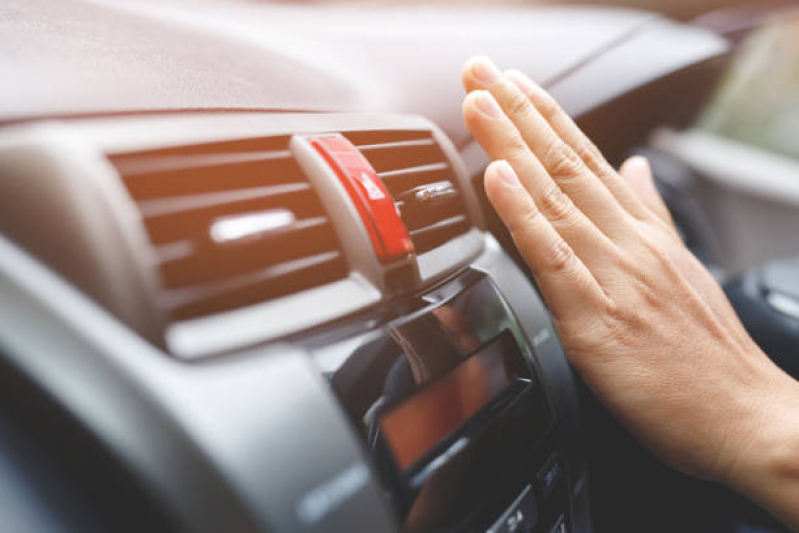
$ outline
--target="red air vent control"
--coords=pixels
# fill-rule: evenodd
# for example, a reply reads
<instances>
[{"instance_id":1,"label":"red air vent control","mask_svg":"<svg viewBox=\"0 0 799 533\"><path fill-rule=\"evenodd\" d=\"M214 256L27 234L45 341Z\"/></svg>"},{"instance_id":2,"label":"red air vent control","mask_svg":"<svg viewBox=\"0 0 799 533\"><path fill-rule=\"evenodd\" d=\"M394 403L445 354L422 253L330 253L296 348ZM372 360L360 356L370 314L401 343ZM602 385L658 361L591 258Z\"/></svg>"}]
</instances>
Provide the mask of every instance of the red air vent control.
<instances>
[{"instance_id":1,"label":"red air vent control","mask_svg":"<svg viewBox=\"0 0 799 533\"><path fill-rule=\"evenodd\" d=\"M336 173L353 201L368 232L377 255L381 262L387 263L404 258L413 251L413 245L406 228L399 215L389 193L371 165L354 145L341 135L327 135L309 138L308 141L322 156Z\"/></svg>"}]
</instances>

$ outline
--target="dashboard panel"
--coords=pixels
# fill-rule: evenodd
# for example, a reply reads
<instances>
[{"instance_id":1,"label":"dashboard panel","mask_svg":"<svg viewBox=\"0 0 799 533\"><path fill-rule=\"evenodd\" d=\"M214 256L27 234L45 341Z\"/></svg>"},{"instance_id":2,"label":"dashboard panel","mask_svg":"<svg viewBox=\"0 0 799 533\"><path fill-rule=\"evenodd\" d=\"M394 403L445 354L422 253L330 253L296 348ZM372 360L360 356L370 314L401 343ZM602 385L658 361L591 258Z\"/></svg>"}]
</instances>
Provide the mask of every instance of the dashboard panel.
<instances>
[{"instance_id":1,"label":"dashboard panel","mask_svg":"<svg viewBox=\"0 0 799 533\"><path fill-rule=\"evenodd\" d=\"M156 524L179 531L591 532L589 474L577 385L543 302L481 200L478 180L488 160L470 139L460 118L459 65L472 54L487 53L504 65L520 68L551 89L569 111L601 129L601 141L616 142L619 154L669 116L689 116L700 96L674 101L667 114L641 103L635 128L606 123L602 112L717 75L728 44L711 33L637 11L589 8L330 6L294 6L208 0L122 3L105 0L11 1L0 7L0 69L16 81L0 86L0 346L4 390L38 397L23 416L54 454L88 474L78 485L89 516L116 487L124 496L112 529L138 531ZM379 199L394 205L383 213L408 234L398 253L387 259L379 250L390 239L369 209ZM315 141L333 138L350 159L326 158ZM55 511L65 530L85 530L81 517ZM86 446L60 443L54 426L82 436ZM41 488L49 477L29 472ZM64 484L76 475L59 473Z\"/></svg>"}]
</instances>

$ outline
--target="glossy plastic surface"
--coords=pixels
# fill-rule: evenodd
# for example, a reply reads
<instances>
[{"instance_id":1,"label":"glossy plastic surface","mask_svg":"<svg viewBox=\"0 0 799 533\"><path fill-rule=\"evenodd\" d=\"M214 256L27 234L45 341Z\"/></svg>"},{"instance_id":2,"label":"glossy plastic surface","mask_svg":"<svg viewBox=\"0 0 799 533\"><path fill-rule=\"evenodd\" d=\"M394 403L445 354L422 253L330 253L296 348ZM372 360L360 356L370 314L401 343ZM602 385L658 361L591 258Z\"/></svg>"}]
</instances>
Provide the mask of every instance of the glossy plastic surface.
<instances>
[{"instance_id":1,"label":"glossy plastic surface","mask_svg":"<svg viewBox=\"0 0 799 533\"><path fill-rule=\"evenodd\" d=\"M383 322L378 320L365 332L334 340L331 334L305 340L363 442L368 456L406 532L420 533L488 530L529 484L534 483L537 474L559 446L556 442L553 418L534 352L496 285L482 273L469 271L388 313L400 315ZM542 518L535 531L547 531L556 518L570 507L565 483L556 483L551 494L538 498Z\"/></svg>"},{"instance_id":2,"label":"glossy plastic surface","mask_svg":"<svg viewBox=\"0 0 799 533\"><path fill-rule=\"evenodd\" d=\"M391 196L371 165L356 147L347 139L339 135L327 135L308 139L311 143L335 171L359 212L362 222L366 227L377 255L381 262L387 263L404 258L413 251L413 245L403 222L398 214Z\"/></svg>"}]
</instances>

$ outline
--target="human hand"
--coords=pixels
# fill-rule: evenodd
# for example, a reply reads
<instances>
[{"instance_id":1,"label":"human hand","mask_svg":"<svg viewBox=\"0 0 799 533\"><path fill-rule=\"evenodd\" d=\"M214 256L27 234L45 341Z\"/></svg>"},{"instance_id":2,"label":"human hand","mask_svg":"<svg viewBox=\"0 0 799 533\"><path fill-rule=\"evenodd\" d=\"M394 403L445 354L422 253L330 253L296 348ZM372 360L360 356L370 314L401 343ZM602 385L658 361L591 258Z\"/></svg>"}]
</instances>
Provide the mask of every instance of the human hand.
<instances>
[{"instance_id":1,"label":"human hand","mask_svg":"<svg viewBox=\"0 0 799 533\"><path fill-rule=\"evenodd\" d=\"M486 170L485 185L488 196L530 267L547 303L566 353L589 387L620 421L659 457L684 472L728 483L762 501L762 488L753 489L754 477L767 465L759 463L763 446L773 448L786 426L799 427L773 414L785 411L786 400L799 407L796 383L774 366L749 337L716 281L681 242L666 208L656 190L646 161L636 157L616 173L603 156L548 94L519 72L500 73L489 60L478 58L467 63L462 78L469 94L464 103L464 116L469 130L494 162Z\"/></svg>"}]
</instances>

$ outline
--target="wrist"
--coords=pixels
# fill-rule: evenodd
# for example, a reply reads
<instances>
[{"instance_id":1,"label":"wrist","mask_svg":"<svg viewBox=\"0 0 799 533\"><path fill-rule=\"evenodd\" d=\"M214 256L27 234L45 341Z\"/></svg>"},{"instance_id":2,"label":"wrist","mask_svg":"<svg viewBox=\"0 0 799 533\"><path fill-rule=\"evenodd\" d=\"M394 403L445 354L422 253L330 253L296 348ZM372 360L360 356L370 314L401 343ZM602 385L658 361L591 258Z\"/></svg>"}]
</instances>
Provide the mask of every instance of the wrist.
<instances>
[{"instance_id":1,"label":"wrist","mask_svg":"<svg viewBox=\"0 0 799 533\"><path fill-rule=\"evenodd\" d=\"M761 390L751 401L754 406L751 423L746 425L743 432L737 436L737 452L724 480L731 487L780 517L788 523L795 525L799 519L796 511L786 510L798 507L799 497L799 383L776 367L768 371Z\"/></svg>"}]
</instances>

